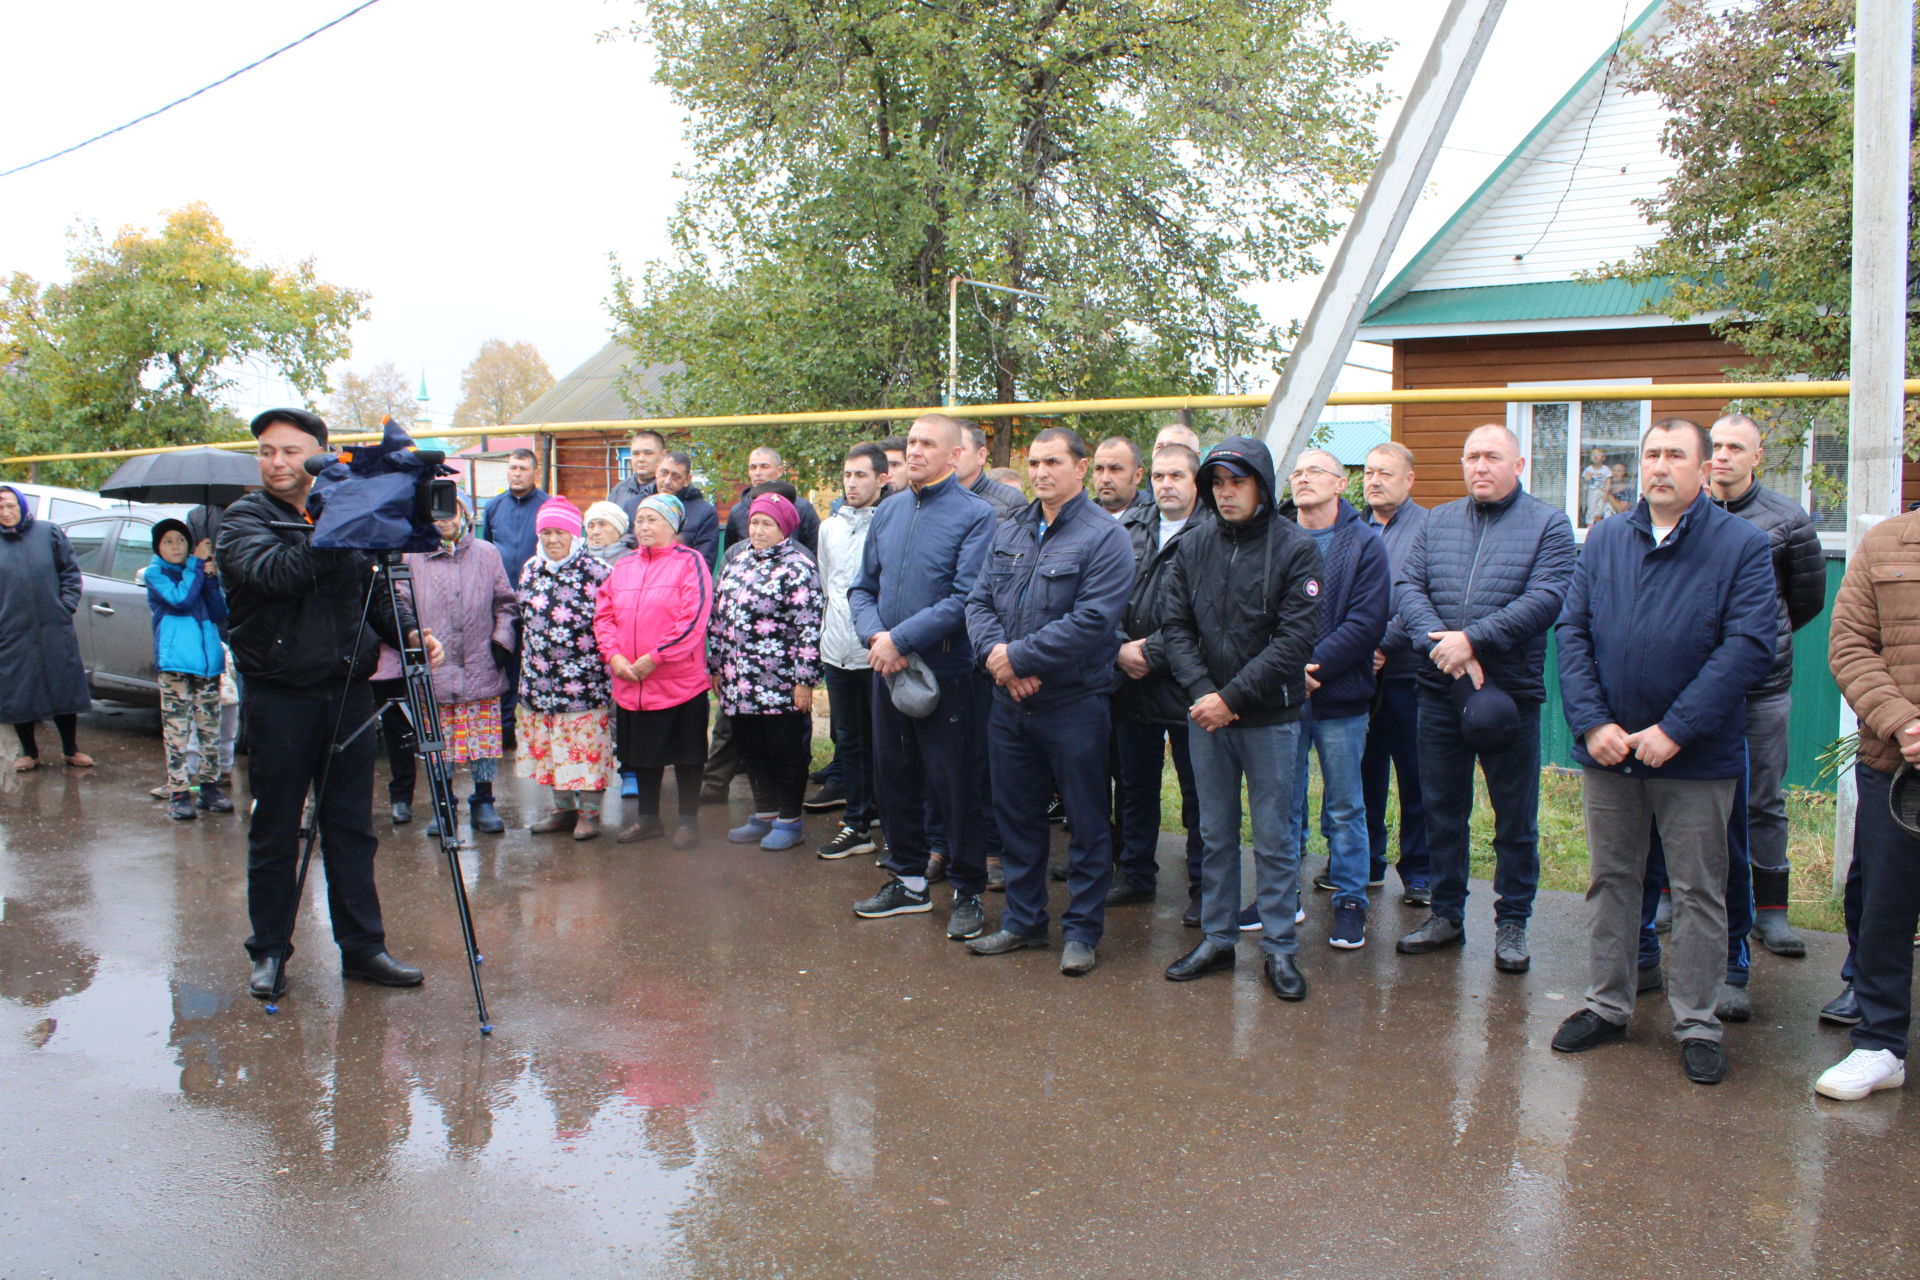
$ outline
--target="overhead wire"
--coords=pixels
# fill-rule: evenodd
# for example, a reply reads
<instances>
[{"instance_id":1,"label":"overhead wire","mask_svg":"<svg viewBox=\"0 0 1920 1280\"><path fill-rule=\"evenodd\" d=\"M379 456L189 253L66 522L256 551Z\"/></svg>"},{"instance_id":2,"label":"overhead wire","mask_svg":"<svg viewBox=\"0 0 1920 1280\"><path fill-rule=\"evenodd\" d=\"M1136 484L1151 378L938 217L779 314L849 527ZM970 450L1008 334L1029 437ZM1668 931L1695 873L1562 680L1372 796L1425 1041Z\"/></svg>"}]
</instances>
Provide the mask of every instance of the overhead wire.
<instances>
[{"instance_id":1,"label":"overhead wire","mask_svg":"<svg viewBox=\"0 0 1920 1280\"><path fill-rule=\"evenodd\" d=\"M173 101L108 130L29 162L0 171L1 180L70 154L143 123L215 89L305 43L370 7L380 0L363 0L360 4L301 37Z\"/></svg>"}]
</instances>

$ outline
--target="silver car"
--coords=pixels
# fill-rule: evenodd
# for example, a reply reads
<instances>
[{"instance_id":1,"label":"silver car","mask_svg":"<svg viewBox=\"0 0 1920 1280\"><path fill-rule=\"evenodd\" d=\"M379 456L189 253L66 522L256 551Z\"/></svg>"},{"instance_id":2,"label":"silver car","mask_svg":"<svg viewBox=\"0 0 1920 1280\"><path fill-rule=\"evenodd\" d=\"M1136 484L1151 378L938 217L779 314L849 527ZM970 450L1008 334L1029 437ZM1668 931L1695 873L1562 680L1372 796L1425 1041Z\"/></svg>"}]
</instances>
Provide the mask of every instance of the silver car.
<instances>
[{"instance_id":1,"label":"silver car","mask_svg":"<svg viewBox=\"0 0 1920 1280\"><path fill-rule=\"evenodd\" d=\"M153 555L152 526L167 517L185 520L190 507L117 503L112 508L56 519L71 543L83 575L82 601L75 618L80 648L94 698L157 707L159 698L151 617L143 574Z\"/></svg>"}]
</instances>

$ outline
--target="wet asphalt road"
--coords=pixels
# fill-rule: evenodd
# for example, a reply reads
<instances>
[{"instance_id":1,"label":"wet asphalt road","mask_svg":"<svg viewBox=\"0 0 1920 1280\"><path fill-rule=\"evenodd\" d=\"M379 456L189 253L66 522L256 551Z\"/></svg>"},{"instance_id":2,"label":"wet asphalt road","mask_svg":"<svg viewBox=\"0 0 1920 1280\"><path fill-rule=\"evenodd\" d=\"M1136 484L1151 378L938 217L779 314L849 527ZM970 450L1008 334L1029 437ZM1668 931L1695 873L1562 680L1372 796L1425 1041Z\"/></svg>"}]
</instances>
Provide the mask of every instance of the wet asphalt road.
<instances>
[{"instance_id":1,"label":"wet asphalt road","mask_svg":"<svg viewBox=\"0 0 1920 1280\"><path fill-rule=\"evenodd\" d=\"M420 822L382 835L381 880L392 949L429 973L419 991L343 988L314 885L282 1013L270 1019L245 992L242 818L169 825L146 792L160 774L156 715L104 710L81 722L99 769L0 777L0 1277L969 1277L1368 1277L1911 1276L1920 1272L1920 1229L1912 1212L1920 1133L1904 1090L1848 1105L1814 1100L1809 1082L1848 1047L1813 1014L1836 989L1841 939L1815 935L1808 960L1756 959L1754 1023L1728 1029L1729 1080L1710 1090L1683 1081L1661 999L1644 1003L1627 1042L1569 1059L1546 1047L1583 986L1581 903L1565 893L1541 896L1529 976L1493 972L1487 887L1476 884L1465 953L1398 958L1390 940L1416 918L1393 898L1375 904L1364 951L1330 951L1324 894L1302 934L1310 1000L1282 1006L1262 986L1251 938L1237 973L1176 986L1158 976L1198 935L1179 926L1183 874L1168 840L1160 904L1113 911L1095 975L1064 980L1054 951L977 960L942 936L943 913L863 923L848 908L882 878L867 857L835 862L726 846L717 807L700 850L486 836L464 858L498 1033L479 1037L444 866ZM524 829L539 799L527 784L502 780L503 813Z\"/></svg>"}]
</instances>

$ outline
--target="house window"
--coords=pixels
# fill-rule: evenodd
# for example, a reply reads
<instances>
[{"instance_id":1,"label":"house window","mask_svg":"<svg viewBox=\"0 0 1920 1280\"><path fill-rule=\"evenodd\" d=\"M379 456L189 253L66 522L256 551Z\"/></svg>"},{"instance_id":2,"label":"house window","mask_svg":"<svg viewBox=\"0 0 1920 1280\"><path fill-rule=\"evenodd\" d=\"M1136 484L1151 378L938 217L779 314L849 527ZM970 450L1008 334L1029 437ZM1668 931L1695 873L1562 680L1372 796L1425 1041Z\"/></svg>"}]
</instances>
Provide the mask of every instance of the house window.
<instances>
[{"instance_id":1,"label":"house window","mask_svg":"<svg viewBox=\"0 0 1920 1280\"><path fill-rule=\"evenodd\" d=\"M1575 401L1510 405L1508 425L1520 439L1523 456L1528 459L1524 482L1531 495L1566 512L1577 530L1584 530L1610 516L1631 510L1639 498L1638 462L1640 441L1650 423L1650 401ZM1604 381L1592 385L1638 385L1647 380Z\"/></svg>"}]
</instances>

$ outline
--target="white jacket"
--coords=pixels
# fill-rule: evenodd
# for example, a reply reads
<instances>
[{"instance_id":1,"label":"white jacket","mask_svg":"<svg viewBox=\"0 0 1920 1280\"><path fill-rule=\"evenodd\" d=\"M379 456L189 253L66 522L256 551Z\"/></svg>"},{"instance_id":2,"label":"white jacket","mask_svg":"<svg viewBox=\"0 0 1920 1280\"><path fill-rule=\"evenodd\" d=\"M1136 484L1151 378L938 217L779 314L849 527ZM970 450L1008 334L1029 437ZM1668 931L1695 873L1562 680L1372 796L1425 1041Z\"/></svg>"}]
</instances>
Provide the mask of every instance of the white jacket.
<instances>
[{"instance_id":1,"label":"white jacket","mask_svg":"<svg viewBox=\"0 0 1920 1280\"><path fill-rule=\"evenodd\" d=\"M849 588L860 572L866 537L876 506L856 509L843 505L821 522L818 537L818 563L826 595L820 643L821 660L842 670L866 670L870 663L867 649L860 644L852 620L848 597Z\"/></svg>"}]
</instances>

